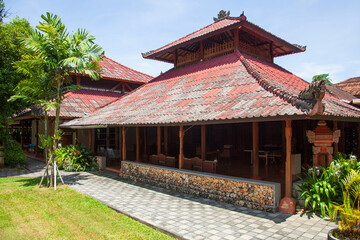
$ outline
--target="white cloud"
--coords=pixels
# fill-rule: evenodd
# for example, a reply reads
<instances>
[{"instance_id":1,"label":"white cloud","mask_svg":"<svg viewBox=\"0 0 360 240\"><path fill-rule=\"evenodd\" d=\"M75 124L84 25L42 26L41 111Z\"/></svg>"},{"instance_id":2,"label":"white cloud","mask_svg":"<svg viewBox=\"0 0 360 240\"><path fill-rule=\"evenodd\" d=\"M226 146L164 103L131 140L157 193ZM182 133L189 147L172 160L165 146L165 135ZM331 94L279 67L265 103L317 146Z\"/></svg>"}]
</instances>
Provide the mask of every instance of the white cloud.
<instances>
[{"instance_id":1,"label":"white cloud","mask_svg":"<svg viewBox=\"0 0 360 240\"><path fill-rule=\"evenodd\" d=\"M310 82L311 82L313 76L315 75L324 74L328 73L331 79L339 79L338 75L344 71L344 66L341 64L320 64L312 62L306 62L300 64L297 69L294 73L300 77Z\"/></svg>"}]
</instances>

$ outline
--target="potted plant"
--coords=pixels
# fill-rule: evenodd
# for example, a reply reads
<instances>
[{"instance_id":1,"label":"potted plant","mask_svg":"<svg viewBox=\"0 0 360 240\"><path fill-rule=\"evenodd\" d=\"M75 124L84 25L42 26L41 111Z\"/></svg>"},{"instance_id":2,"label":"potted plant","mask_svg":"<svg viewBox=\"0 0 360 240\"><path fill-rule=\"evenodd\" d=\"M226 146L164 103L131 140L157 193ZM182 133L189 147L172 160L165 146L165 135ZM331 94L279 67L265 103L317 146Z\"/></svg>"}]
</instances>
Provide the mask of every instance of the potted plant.
<instances>
[{"instance_id":1,"label":"potted plant","mask_svg":"<svg viewBox=\"0 0 360 240\"><path fill-rule=\"evenodd\" d=\"M333 221L338 221L338 215L340 219L338 223L339 228L330 230L328 234L328 239L360 239L360 213L359 209L360 203L360 175L359 171L351 170L342 182L343 182L343 201L341 205L337 205L331 204L330 212L330 216Z\"/></svg>"}]
</instances>

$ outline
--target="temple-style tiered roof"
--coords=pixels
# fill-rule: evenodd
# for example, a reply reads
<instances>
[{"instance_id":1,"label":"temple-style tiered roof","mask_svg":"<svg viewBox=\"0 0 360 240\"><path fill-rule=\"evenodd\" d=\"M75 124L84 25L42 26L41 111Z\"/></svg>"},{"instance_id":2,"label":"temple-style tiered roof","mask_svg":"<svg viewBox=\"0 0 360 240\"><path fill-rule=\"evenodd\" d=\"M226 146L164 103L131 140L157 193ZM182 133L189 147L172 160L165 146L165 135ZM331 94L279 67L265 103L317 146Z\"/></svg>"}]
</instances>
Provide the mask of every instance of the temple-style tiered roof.
<instances>
[{"instance_id":1,"label":"temple-style tiered roof","mask_svg":"<svg viewBox=\"0 0 360 240\"><path fill-rule=\"evenodd\" d=\"M246 121L265 121L289 119L303 119L313 117L325 119L344 118L360 118L360 109L350 104L351 96L333 87L326 88L325 81L320 81L310 84L288 71L273 63L273 57L304 51L305 48L290 44L247 21L243 15L238 18L227 17L157 50L144 54L144 58L150 58L174 63L174 68L159 76L125 96L83 118L73 120L62 125L66 127L97 126L107 126L180 125L239 122Z\"/></svg>"},{"instance_id":2,"label":"temple-style tiered roof","mask_svg":"<svg viewBox=\"0 0 360 240\"><path fill-rule=\"evenodd\" d=\"M258 119L266 120L286 118L301 119L308 117L309 110L306 105L297 104L302 101L298 96L301 90L308 86L307 82L276 65L236 51L236 52L181 68L174 68L156 78L147 84L142 86L131 93L86 117L68 122L62 126L121 125L129 126L134 125L162 125L224 122L237 122ZM360 109L344 102L326 91L323 101L326 105L324 115L360 118Z\"/></svg>"}]
</instances>

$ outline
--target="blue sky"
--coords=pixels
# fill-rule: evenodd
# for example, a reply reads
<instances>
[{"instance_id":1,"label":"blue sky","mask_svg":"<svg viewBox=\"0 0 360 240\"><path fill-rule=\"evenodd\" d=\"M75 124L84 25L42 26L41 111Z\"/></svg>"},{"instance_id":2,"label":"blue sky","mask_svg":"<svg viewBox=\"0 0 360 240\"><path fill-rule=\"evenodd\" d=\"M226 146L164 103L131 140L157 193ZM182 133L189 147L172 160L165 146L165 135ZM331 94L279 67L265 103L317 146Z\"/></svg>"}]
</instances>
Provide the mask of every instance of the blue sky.
<instances>
[{"instance_id":1,"label":"blue sky","mask_svg":"<svg viewBox=\"0 0 360 240\"><path fill-rule=\"evenodd\" d=\"M172 67L172 65L142 58L141 53L156 49L211 23L213 18L221 9L230 10L232 16L239 16L243 10L249 21L280 37L289 42L307 46L307 52L275 58L276 63L306 80L311 82L311 76L328 72L335 83L351 77L360 76L360 1L356 0L283 0L263 1L251 0L221 1L209 0L205 1L189 0L135 0L131 1L95 0L5 0L6 7L11 13L10 19L17 15L30 21L32 26L37 25L40 20L40 16L46 12L51 12L60 16L70 32L83 27L96 37L96 42L103 47L107 56L127 66L154 76Z\"/></svg>"}]
</instances>

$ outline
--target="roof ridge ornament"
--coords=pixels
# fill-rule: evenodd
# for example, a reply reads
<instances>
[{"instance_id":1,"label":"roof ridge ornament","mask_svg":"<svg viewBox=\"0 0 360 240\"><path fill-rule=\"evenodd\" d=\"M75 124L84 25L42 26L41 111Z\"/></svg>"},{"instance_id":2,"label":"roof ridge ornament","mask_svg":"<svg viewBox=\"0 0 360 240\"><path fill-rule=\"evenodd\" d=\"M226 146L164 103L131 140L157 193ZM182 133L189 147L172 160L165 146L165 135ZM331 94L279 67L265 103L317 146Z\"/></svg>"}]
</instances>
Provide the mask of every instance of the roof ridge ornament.
<instances>
[{"instance_id":1,"label":"roof ridge ornament","mask_svg":"<svg viewBox=\"0 0 360 240\"><path fill-rule=\"evenodd\" d=\"M244 12L243 10L240 16L240 21L246 21L247 19L247 18L244 13Z\"/></svg>"},{"instance_id":2,"label":"roof ridge ornament","mask_svg":"<svg viewBox=\"0 0 360 240\"><path fill-rule=\"evenodd\" d=\"M217 18L215 17L213 17L214 22L217 22L222 20L230 16L230 11L220 10L217 16Z\"/></svg>"},{"instance_id":3,"label":"roof ridge ornament","mask_svg":"<svg viewBox=\"0 0 360 240\"><path fill-rule=\"evenodd\" d=\"M320 80L316 80L312 81L309 85L309 88L306 88L299 93L298 98L299 100L303 100L309 104L311 108L310 116L319 115L323 114L325 107L323 103L322 102L323 97L324 99L326 88L326 79L322 79Z\"/></svg>"}]
</instances>

